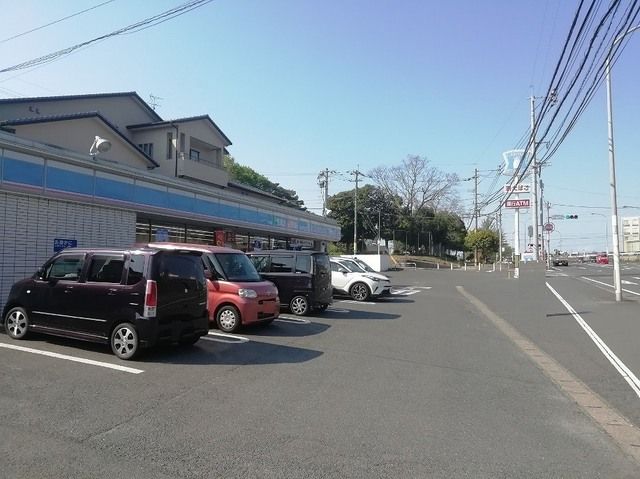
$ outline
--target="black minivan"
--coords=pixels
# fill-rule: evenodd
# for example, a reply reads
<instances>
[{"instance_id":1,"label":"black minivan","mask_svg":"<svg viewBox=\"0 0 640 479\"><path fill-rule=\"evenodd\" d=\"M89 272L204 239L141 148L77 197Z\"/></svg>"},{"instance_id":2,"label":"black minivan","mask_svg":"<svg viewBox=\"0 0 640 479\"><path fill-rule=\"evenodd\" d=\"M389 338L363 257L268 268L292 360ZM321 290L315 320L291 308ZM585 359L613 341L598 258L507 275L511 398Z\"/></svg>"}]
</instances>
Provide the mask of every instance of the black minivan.
<instances>
[{"instance_id":1,"label":"black minivan","mask_svg":"<svg viewBox=\"0 0 640 479\"><path fill-rule=\"evenodd\" d=\"M176 343L193 344L202 336L208 334L207 293L204 270L199 253L181 250L160 250L147 248L131 249L87 249L71 248L54 255L30 278L19 281L12 286L2 316L7 334L14 339L21 339L30 331L109 344L115 355L122 359L131 359L144 347L150 347L161 341Z\"/></svg>"},{"instance_id":2,"label":"black minivan","mask_svg":"<svg viewBox=\"0 0 640 479\"><path fill-rule=\"evenodd\" d=\"M267 251L251 252L247 254L262 277L272 282L277 286L282 307L288 307L291 312L297 315L305 315L312 311L324 311L332 301L331 268L328 254L324 252L313 251L281 250L269 250Z\"/></svg>"}]
</instances>

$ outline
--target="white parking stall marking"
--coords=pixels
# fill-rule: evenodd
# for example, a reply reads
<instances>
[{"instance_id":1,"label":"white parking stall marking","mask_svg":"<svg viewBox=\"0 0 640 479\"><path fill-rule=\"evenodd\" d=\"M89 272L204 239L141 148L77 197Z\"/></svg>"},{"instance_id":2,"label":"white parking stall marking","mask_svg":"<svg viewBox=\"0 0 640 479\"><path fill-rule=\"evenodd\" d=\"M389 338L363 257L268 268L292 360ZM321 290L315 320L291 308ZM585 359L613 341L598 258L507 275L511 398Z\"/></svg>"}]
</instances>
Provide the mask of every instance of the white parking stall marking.
<instances>
[{"instance_id":1,"label":"white parking stall marking","mask_svg":"<svg viewBox=\"0 0 640 479\"><path fill-rule=\"evenodd\" d=\"M580 277L583 279L599 284L606 286L613 289L615 287L612 285L610 285L606 283L596 280L586 277ZM626 289L623 288L622 291L635 295L640 296L640 293L639 293Z\"/></svg>"},{"instance_id":2,"label":"white parking stall marking","mask_svg":"<svg viewBox=\"0 0 640 479\"><path fill-rule=\"evenodd\" d=\"M640 381L635 375L613 352L565 299L548 283L545 284L555 296L561 302L582 328L588 335L609 361L627 382L640 398Z\"/></svg>"},{"instance_id":3,"label":"white parking stall marking","mask_svg":"<svg viewBox=\"0 0 640 479\"><path fill-rule=\"evenodd\" d=\"M128 367L110 363L88 359L57 353L5 343L0 343L1 348L9 349L24 352L65 360L91 365L133 374L139 374L144 372L144 370Z\"/></svg>"},{"instance_id":4,"label":"white parking stall marking","mask_svg":"<svg viewBox=\"0 0 640 479\"><path fill-rule=\"evenodd\" d=\"M301 318L289 316L285 316L281 315L274 321L279 321L288 323L305 324L309 324L312 322L308 320Z\"/></svg>"},{"instance_id":5,"label":"white parking stall marking","mask_svg":"<svg viewBox=\"0 0 640 479\"><path fill-rule=\"evenodd\" d=\"M341 303L357 304L366 305L374 305L378 303L362 301L348 300L340 300Z\"/></svg>"},{"instance_id":6,"label":"white parking stall marking","mask_svg":"<svg viewBox=\"0 0 640 479\"><path fill-rule=\"evenodd\" d=\"M212 341L230 344L236 344L248 342L250 341L249 338L244 337L231 334L218 332L214 332L210 331L207 335L211 337L204 336L200 338L203 340Z\"/></svg>"},{"instance_id":7,"label":"white parking stall marking","mask_svg":"<svg viewBox=\"0 0 640 479\"><path fill-rule=\"evenodd\" d=\"M621 282L622 284L633 285L637 285L638 283L622 279Z\"/></svg>"},{"instance_id":8,"label":"white parking stall marking","mask_svg":"<svg viewBox=\"0 0 640 479\"><path fill-rule=\"evenodd\" d=\"M351 311L349 310L334 308L329 307L326 311L334 313L350 313Z\"/></svg>"},{"instance_id":9,"label":"white parking stall marking","mask_svg":"<svg viewBox=\"0 0 640 479\"><path fill-rule=\"evenodd\" d=\"M640 277L633 277L633 279L640 280Z\"/></svg>"},{"instance_id":10,"label":"white parking stall marking","mask_svg":"<svg viewBox=\"0 0 640 479\"><path fill-rule=\"evenodd\" d=\"M432 288L430 287L410 287L412 288L397 289L393 289L393 287L390 293L391 293L391 295L403 296L407 296L419 293L420 292L417 288L425 289L427 290Z\"/></svg>"}]
</instances>

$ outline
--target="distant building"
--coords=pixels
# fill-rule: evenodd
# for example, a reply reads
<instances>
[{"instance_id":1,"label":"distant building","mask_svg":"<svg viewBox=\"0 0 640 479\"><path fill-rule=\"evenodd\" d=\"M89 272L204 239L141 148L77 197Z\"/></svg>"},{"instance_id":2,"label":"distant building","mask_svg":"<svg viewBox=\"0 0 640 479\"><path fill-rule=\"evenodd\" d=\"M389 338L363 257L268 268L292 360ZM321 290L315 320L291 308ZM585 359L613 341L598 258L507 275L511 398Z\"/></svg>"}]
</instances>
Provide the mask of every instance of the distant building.
<instances>
[{"instance_id":1,"label":"distant building","mask_svg":"<svg viewBox=\"0 0 640 479\"><path fill-rule=\"evenodd\" d=\"M622 220L623 246L623 252L628 253L635 253L640 252L640 217L623 217Z\"/></svg>"}]
</instances>

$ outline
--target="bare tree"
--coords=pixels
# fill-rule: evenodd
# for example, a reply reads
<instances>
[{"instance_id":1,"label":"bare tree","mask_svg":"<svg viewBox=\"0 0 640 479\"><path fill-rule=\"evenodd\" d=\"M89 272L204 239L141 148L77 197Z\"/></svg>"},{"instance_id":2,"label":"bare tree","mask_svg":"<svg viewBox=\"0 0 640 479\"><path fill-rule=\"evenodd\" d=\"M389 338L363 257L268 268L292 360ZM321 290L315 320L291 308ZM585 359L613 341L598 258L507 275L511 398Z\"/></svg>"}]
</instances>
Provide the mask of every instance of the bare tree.
<instances>
[{"instance_id":1,"label":"bare tree","mask_svg":"<svg viewBox=\"0 0 640 479\"><path fill-rule=\"evenodd\" d=\"M391 196L400 198L403 206L412 216L425 208L429 208L435 211L454 211L458 209L459 203L458 194L454 187L459 180L456 174L446 173L430 165L426 158L415 155L408 155L401 165L389 167L380 166L370 171L369 175L378 186Z\"/></svg>"}]
</instances>

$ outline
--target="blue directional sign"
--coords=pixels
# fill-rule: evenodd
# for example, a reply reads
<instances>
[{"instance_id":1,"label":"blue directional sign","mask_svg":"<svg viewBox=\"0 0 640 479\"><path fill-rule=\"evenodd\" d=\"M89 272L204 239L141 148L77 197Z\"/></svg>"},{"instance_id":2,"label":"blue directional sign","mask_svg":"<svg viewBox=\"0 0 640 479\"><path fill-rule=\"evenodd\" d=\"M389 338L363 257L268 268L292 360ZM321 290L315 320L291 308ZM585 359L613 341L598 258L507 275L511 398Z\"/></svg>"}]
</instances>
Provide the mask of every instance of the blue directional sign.
<instances>
[{"instance_id":1,"label":"blue directional sign","mask_svg":"<svg viewBox=\"0 0 640 479\"><path fill-rule=\"evenodd\" d=\"M73 247L77 247L77 240L75 239L65 239L55 238L53 246L54 252L58 252L64 250L62 249Z\"/></svg>"}]
</instances>

